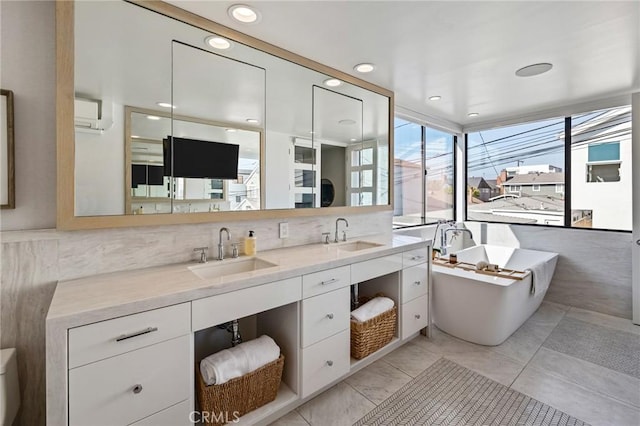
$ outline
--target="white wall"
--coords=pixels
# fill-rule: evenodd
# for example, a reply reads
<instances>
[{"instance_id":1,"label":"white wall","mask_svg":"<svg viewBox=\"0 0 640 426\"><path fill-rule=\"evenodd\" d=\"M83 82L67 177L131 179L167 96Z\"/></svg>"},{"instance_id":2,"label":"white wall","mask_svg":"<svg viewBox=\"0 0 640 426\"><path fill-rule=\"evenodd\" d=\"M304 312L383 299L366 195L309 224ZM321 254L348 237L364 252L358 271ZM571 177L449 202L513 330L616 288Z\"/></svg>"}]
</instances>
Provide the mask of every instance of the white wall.
<instances>
[{"instance_id":1,"label":"white wall","mask_svg":"<svg viewBox=\"0 0 640 426\"><path fill-rule=\"evenodd\" d=\"M0 218L0 230L8 230L55 227L56 172L55 93L55 2L49 1L40 2L0 1L0 48L1 52L0 87L14 91L16 191L16 210L2 210Z\"/></svg>"},{"instance_id":2,"label":"white wall","mask_svg":"<svg viewBox=\"0 0 640 426\"><path fill-rule=\"evenodd\" d=\"M108 113L114 117L110 126L102 132L76 131L75 142L76 155L75 180L76 202L75 211L77 216L110 215L120 215L125 213L125 173L124 166L125 162L124 131L124 106L113 104L113 114Z\"/></svg>"},{"instance_id":3,"label":"white wall","mask_svg":"<svg viewBox=\"0 0 640 426\"><path fill-rule=\"evenodd\" d=\"M593 210L593 222L592 227L596 229L615 229L630 230L632 226L632 211L631 207L632 185L632 150L631 135L624 138L613 137L611 141L620 141L620 157L621 161L619 182L594 182L590 183L586 181L586 164L588 160L588 144L584 144L576 148L572 148L571 195L571 205L573 210ZM607 132L613 132L627 127L628 125L622 124L607 130Z\"/></svg>"}]
</instances>

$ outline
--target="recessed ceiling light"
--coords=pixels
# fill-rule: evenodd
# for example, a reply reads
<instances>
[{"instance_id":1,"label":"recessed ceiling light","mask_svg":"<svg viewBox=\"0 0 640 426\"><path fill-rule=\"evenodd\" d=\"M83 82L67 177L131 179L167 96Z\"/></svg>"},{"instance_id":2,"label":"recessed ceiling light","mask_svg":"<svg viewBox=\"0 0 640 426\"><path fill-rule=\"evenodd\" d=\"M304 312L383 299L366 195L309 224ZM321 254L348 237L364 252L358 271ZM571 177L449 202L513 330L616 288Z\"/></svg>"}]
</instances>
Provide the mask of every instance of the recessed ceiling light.
<instances>
[{"instance_id":1,"label":"recessed ceiling light","mask_svg":"<svg viewBox=\"0 0 640 426\"><path fill-rule=\"evenodd\" d=\"M355 71L362 73L367 73L371 72L375 70L375 65L370 63L363 63L356 65L354 68Z\"/></svg>"},{"instance_id":2,"label":"recessed ceiling light","mask_svg":"<svg viewBox=\"0 0 640 426\"><path fill-rule=\"evenodd\" d=\"M535 64L529 65L519 69L515 72L516 76L523 77L529 77L539 75L545 73L552 69L553 65L550 63L539 63Z\"/></svg>"},{"instance_id":3,"label":"recessed ceiling light","mask_svg":"<svg viewBox=\"0 0 640 426\"><path fill-rule=\"evenodd\" d=\"M434 96L430 96L428 99L431 101L437 101L441 100L441 96L437 96L438 95Z\"/></svg>"},{"instance_id":4,"label":"recessed ceiling light","mask_svg":"<svg viewBox=\"0 0 640 426\"><path fill-rule=\"evenodd\" d=\"M325 80L324 83L327 86L332 87L336 87L342 84L343 83L339 80L334 78L332 78Z\"/></svg>"},{"instance_id":5,"label":"recessed ceiling light","mask_svg":"<svg viewBox=\"0 0 640 426\"><path fill-rule=\"evenodd\" d=\"M479 113L475 112L470 112L469 114L468 112L468 117L475 117L479 116Z\"/></svg>"},{"instance_id":6,"label":"recessed ceiling light","mask_svg":"<svg viewBox=\"0 0 640 426\"><path fill-rule=\"evenodd\" d=\"M246 119L246 122L249 123L253 124L257 124L259 121L256 119L248 118L250 119Z\"/></svg>"},{"instance_id":7,"label":"recessed ceiling light","mask_svg":"<svg viewBox=\"0 0 640 426\"><path fill-rule=\"evenodd\" d=\"M216 49L223 50L229 49L231 46L231 42L226 39L216 35L212 35L205 38L205 42L207 45Z\"/></svg>"},{"instance_id":8,"label":"recessed ceiling light","mask_svg":"<svg viewBox=\"0 0 640 426\"><path fill-rule=\"evenodd\" d=\"M350 141L353 142L357 141L357 139L355 138L351 138Z\"/></svg>"},{"instance_id":9,"label":"recessed ceiling light","mask_svg":"<svg viewBox=\"0 0 640 426\"><path fill-rule=\"evenodd\" d=\"M160 120L160 117L151 115L149 115L146 117L150 120Z\"/></svg>"},{"instance_id":10,"label":"recessed ceiling light","mask_svg":"<svg viewBox=\"0 0 640 426\"><path fill-rule=\"evenodd\" d=\"M174 109L177 108L173 105L169 103L165 102L157 102L157 105L164 108L170 108Z\"/></svg>"},{"instance_id":11,"label":"recessed ceiling light","mask_svg":"<svg viewBox=\"0 0 640 426\"><path fill-rule=\"evenodd\" d=\"M232 132L236 132L236 129L232 128L227 128L225 129L226 131L231 133Z\"/></svg>"},{"instance_id":12,"label":"recessed ceiling light","mask_svg":"<svg viewBox=\"0 0 640 426\"><path fill-rule=\"evenodd\" d=\"M260 15L258 11L249 6L241 4L236 4L229 7L228 12L229 16L238 21L242 23L255 23L259 21Z\"/></svg>"},{"instance_id":13,"label":"recessed ceiling light","mask_svg":"<svg viewBox=\"0 0 640 426\"><path fill-rule=\"evenodd\" d=\"M341 119L343 120L339 120L339 124L344 125L352 125L356 123L354 120L350 119Z\"/></svg>"}]
</instances>

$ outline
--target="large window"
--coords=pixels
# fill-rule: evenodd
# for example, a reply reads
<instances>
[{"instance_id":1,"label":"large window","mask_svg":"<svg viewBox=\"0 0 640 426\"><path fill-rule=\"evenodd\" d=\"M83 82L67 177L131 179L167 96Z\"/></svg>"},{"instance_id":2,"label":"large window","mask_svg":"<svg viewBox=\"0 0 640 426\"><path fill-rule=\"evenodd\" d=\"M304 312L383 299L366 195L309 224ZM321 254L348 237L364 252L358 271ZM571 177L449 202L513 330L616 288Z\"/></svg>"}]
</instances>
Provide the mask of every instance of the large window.
<instances>
[{"instance_id":1,"label":"large window","mask_svg":"<svg viewBox=\"0 0 640 426\"><path fill-rule=\"evenodd\" d=\"M401 119L395 118L394 148L394 216L393 223L395 227L417 225L435 222L439 219L454 219L454 160L453 156L455 140L453 135Z\"/></svg>"},{"instance_id":2,"label":"large window","mask_svg":"<svg viewBox=\"0 0 640 426\"><path fill-rule=\"evenodd\" d=\"M565 123L564 117L467 134L467 219L496 222L521 223L564 226L564 192L558 192L558 188L564 186L564 145L563 134ZM478 190L483 187L493 190L493 196L484 198Z\"/></svg>"},{"instance_id":3,"label":"large window","mask_svg":"<svg viewBox=\"0 0 640 426\"><path fill-rule=\"evenodd\" d=\"M616 230L632 230L631 141L631 106L624 106L564 117L467 134L467 220L518 223ZM495 191L491 197L487 197L486 187Z\"/></svg>"}]
</instances>

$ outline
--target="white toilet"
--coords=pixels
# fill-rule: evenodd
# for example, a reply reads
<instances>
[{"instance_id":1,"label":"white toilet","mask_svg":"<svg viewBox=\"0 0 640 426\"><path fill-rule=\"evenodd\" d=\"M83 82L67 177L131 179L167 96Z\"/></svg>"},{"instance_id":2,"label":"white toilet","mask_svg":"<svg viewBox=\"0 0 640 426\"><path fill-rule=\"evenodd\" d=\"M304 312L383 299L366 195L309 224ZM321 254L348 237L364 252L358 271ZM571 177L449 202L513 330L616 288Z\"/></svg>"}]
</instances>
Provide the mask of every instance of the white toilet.
<instances>
[{"instance_id":1,"label":"white toilet","mask_svg":"<svg viewBox=\"0 0 640 426\"><path fill-rule=\"evenodd\" d=\"M16 352L15 348L0 349L0 426L11 426L17 413L20 403Z\"/></svg>"}]
</instances>

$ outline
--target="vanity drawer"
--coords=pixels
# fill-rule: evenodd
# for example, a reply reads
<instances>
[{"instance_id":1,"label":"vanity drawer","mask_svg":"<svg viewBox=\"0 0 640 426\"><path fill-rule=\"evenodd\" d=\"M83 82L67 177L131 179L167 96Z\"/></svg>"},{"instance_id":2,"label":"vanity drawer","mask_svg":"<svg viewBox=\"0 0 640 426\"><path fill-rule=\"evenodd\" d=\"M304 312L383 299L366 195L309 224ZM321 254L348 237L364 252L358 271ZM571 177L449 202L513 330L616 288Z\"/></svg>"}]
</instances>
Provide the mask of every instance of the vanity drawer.
<instances>
[{"instance_id":1,"label":"vanity drawer","mask_svg":"<svg viewBox=\"0 0 640 426\"><path fill-rule=\"evenodd\" d=\"M307 348L302 350L302 399L332 382L348 373L350 369L350 333L348 329L336 335L315 344Z\"/></svg>"},{"instance_id":2,"label":"vanity drawer","mask_svg":"<svg viewBox=\"0 0 640 426\"><path fill-rule=\"evenodd\" d=\"M303 298L307 298L350 285L350 267L349 265L341 267L327 270L309 274L303 275L302 280L303 289L302 294Z\"/></svg>"},{"instance_id":3,"label":"vanity drawer","mask_svg":"<svg viewBox=\"0 0 640 426\"><path fill-rule=\"evenodd\" d=\"M420 296L427 294L428 288L428 263L424 263L419 265L403 269L402 274L402 302L405 303L410 301Z\"/></svg>"},{"instance_id":4,"label":"vanity drawer","mask_svg":"<svg viewBox=\"0 0 640 426\"><path fill-rule=\"evenodd\" d=\"M402 254L395 254L353 264L351 266L351 284L357 283L377 277L398 271L402 269Z\"/></svg>"},{"instance_id":5,"label":"vanity drawer","mask_svg":"<svg viewBox=\"0 0 640 426\"><path fill-rule=\"evenodd\" d=\"M188 399L168 408L132 424L131 426L192 426L193 424L190 420L190 415L192 419L198 420L199 416L195 415L191 416L192 410Z\"/></svg>"},{"instance_id":6,"label":"vanity drawer","mask_svg":"<svg viewBox=\"0 0 640 426\"><path fill-rule=\"evenodd\" d=\"M428 325L428 304L427 295L424 295L409 302L402 305L402 339L405 339Z\"/></svg>"},{"instance_id":7,"label":"vanity drawer","mask_svg":"<svg viewBox=\"0 0 640 426\"><path fill-rule=\"evenodd\" d=\"M70 369L127 352L190 333L190 303L181 304L153 310L70 329L68 333L69 342L68 359Z\"/></svg>"},{"instance_id":8,"label":"vanity drawer","mask_svg":"<svg viewBox=\"0 0 640 426\"><path fill-rule=\"evenodd\" d=\"M303 300L302 303L302 347L304 348L350 327L350 291L348 286L334 291Z\"/></svg>"},{"instance_id":9,"label":"vanity drawer","mask_svg":"<svg viewBox=\"0 0 640 426\"><path fill-rule=\"evenodd\" d=\"M403 268L405 268L427 262L428 258L428 250L427 246L422 248L416 249L404 252L402 253L403 259Z\"/></svg>"},{"instance_id":10,"label":"vanity drawer","mask_svg":"<svg viewBox=\"0 0 640 426\"><path fill-rule=\"evenodd\" d=\"M73 426L126 425L149 416L188 398L190 390L190 375L194 373L190 361L190 336L184 336L74 369L69 371L69 424Z\"/></svg>"},{"instance_id":11,"label":"vanity drawer","mask_svg":"<svg viewBox=\"0 0 640 426\"><path fill-rule=\"evenodd\" d=\"M274 282L240 290L196 300L192 302L192 330L196 331L220 324L235 319L262 312L280 306L301 300L302 291L301 276L288 279Z\"/></svg>"}]
</instances>

